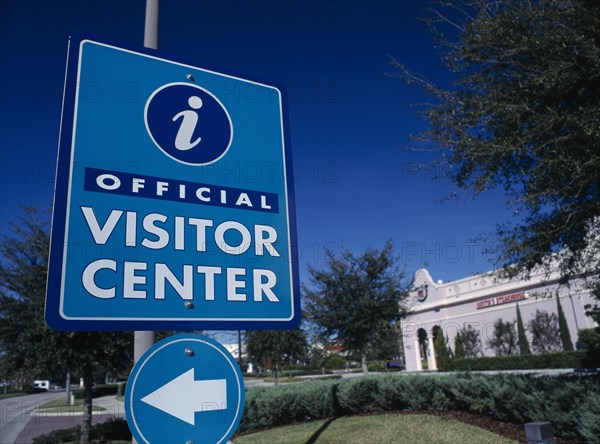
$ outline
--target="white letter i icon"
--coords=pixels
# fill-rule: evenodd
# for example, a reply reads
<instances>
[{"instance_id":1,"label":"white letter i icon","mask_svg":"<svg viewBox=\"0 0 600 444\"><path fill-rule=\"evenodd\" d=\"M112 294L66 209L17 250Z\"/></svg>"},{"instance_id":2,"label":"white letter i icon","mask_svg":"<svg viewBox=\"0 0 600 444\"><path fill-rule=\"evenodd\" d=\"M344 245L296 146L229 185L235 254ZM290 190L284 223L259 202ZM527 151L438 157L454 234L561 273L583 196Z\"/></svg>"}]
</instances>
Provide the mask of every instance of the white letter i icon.
<instances>
[{"instance_id":1,"label":"white letter i icon","mask_svg":"<svg viewBox=\"0 0 600 444\"><path fill-rule=\"evenodd\" d=\"M186 151L195 147L201 140L200 136L194 141L191 140L198 121L198 115L195 111L189 110L183 110L173 117L173 122L177 121L182 116L182 121L175 140L175 148L181 151ZM193 96L188 99L188 103L190 107L196 110L202 108L202 100L198 96Z\"/></svg>"}]
</instances>

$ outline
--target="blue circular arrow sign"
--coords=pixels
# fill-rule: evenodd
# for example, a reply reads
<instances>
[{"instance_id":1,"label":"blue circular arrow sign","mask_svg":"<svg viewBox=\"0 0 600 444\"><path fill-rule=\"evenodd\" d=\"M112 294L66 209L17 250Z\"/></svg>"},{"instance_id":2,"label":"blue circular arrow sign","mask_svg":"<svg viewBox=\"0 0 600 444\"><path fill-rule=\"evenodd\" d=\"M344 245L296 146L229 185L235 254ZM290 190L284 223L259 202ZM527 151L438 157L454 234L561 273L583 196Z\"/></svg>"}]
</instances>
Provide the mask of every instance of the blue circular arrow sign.
<instances>
[{"instance_id":1,"label":"blue circular arrow sign","mask_svg":"<svg viewBox=\"0 0 600 444\"><path fill-rule=\"evenodd\" d=\"M234 434L242 415L244 404L244 383L238 364L221 344L209 338L194 334L178 334L156 343L141 357L134 367L128 380L125 396L125 406L127 421L133 435L139 443L183 443L206 444L225 443Z\"/></svg>"}]
</instances>

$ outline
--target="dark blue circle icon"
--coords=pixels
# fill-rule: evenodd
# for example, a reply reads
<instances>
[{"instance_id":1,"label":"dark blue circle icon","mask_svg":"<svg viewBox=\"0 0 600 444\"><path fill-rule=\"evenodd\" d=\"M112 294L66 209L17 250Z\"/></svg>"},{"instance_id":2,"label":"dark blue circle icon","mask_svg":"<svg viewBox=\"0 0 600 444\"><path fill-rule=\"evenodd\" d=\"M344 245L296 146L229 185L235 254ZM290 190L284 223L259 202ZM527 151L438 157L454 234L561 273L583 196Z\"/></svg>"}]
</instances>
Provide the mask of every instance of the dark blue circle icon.
<instances>
[{"instance_id":1,"label":"dark blue circle icon","mask_svg":"<svg viewBox=\"0 0 600 444\"><path fill-rule=\"evenodd\" d=\"M231 144L233 133L233 128L230 117L222 103L210 92L198 86L185 83L172 83L163 86L154 91L147 101L145 109L145 121L147 130L154 143L168 156L179 162L194 165L203 165L212 163L223 157Z\"/></svg>"}]
</instances>

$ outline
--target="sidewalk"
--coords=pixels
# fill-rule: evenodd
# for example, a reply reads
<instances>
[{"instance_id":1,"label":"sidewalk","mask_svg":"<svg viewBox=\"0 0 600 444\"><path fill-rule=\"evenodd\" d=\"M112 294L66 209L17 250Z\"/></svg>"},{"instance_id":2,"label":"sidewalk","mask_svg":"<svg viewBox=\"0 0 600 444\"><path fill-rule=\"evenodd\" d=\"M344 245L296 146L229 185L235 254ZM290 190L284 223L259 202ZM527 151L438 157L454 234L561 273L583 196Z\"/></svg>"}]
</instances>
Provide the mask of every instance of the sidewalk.
<instances>
[{"instance_id":1,"label":"sidewalk","mask_svg":"<svg viewBox=\"0 0 600 444\"><path fill-rule=\"evenodd\" d=\"M33 411L29 416L29 420L24 428L16 439L15 444L30 444L35 437L56 430L66 429L80 425L82 421L83 411L63 413L39 412ZM104 422L110 419L121 418L125 417L124 403L116 400L116 396L107 396L94 399L92 404L106 409L103 411L94 411L92 414L92 423L96 424Z\"/></svg>"}]
</instances>

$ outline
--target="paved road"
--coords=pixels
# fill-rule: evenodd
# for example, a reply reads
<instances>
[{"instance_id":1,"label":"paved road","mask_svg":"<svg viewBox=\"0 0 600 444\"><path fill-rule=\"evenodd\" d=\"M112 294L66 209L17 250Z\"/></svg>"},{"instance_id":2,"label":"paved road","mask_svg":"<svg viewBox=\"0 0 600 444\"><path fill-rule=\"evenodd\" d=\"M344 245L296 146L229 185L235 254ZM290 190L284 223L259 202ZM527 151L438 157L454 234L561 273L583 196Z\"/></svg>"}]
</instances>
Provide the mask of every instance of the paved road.
<instances>
[{"instance_id":1,"label":"paved road","mask_svg":"<svg viewBox=\"0 0 600 444\"><path fill-rule=\"evenodd\" d=\"M25 427L31 418L31 412L42 404L65 395L64 391L60 392L47 392L22 396L0 400L0 443L5 444L11 444L15 443L18 436Z\"/></svg>"}]
</instances>

